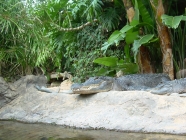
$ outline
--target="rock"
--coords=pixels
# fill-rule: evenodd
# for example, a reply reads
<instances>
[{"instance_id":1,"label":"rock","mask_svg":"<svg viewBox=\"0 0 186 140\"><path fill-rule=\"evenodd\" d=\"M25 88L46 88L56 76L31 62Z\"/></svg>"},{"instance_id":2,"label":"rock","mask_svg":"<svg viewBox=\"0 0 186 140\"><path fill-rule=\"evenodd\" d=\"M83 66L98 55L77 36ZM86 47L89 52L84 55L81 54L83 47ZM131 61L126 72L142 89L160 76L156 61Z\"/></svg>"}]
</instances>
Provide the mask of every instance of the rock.
<instances>
[{"instance_id":1,"label":"rock","mask_svg":"<svg viewBox=\"0 0 186 140\"><path fill-rule=\"evenodd\" d=\"M6 94L9 86L8 85L1 76L0 79L0 108L4 105L6 104L6 99L4 95Z\"/></svg>"},{"instance_id":2,"label":"rock","mask_svg":"<svg viewBox=\"0 0 186 140\"><path fill-rule=\"evenodd\" d=\"M149 92L139 91L115 91L105 92L89 95L66 94L62 93L47 93L27 90L27 93L21 95L11 102L0 109L0 119L15 119L21 121L34 123L38 122L45 123L55 123L55 124L81 128L88 129L103 129L124 131L145 132L169 133L176 134L186 134L186 98L177 96L165 96L150 94Z\"/></svg>"},{"instance_id":3,"label":"rock","mask_svg":"<svg viewBox=\"0 0 186 140\"><path fill-rule=\"evenodd\" d=\"M55 81L51 83L50 86L51 87L59 87L61 83L60 81Z\"/></svg>"},{"instance_id":4,"label":"rock","mask_svg":"<svg viewBox=\"0 0 186 140\"><path fill-rule=\"evenodd\" d=\"M62 78L64 81L66 78L72 80L72 75L65 71L64 73L60 73L54 72L56 73L51 73L50 76L51 79L55 79Z\"/></svg>"},{"instance_id":5,"label":"rock","mask_svg":"<svg viewBox=\"0 0 186 140\"><path fill-rule=\"evenodd\" d=\"M65 83L66 84L68 84L67 87L68 88L69 83L71 84L73 82L71 82L73 77L72 76L72 75L65 71L64 73L57 73L59 72L51 73L50 76L50 81L47 82L50 83L50 86L48 86L49 88L54 87L59 87L59 91L61 87L61 84ZM64 89L65 85L63 87Z\"/></svg>"},{"instance_id":6,"label":"rock","mask_svg":"<svg viewBox=\"0 0 186 140\"><path fill-rule=\"evenodd\" d=\"M71 80L67 79L68 80L64 80L64 81L60 83L60 86L57 86L45 88L47 90L51 91L53 93L60 93L58 92L63 93L72 93L71 88L72 83Z\"/></svg>"},{"instance_id":7,"label":"rock","mask_svg":"<svg viewBox=\"0 0 186 140\"><path fill-rule=\"evenodd\" d=\"M120 70L116 73L116 77L120 77L124 75L123 71L121 70Z\"/></svg>"},{"instance_id":8,"label":"rock","mask_svg":"<svg viewBox=\"0 0 186 140\"><path fill-rule=\"evenodd\" d=\"M66 79L68 80L64 80L60 85L60 89L61 91L64 90L70 90L72 85L72 83L70 79Z\"/></svg>"},{"instance_id":9,"label":"rock","mask_svg":"<svg viewBox=\"0 0 186 140\"><path fill-rule=\"evenodd\" d=\"M58 92L61 92L65 90L70 90L72 85L72 84L71 80L67 79L67 80L62 81L64 82L59 82L61 83L57 86L58 85L54 86L50 85L52 86L47 88L49 89L52 90L54 89L58 89Z\"/></svg>"},{"instance_id":10,"label":"rock","mask_svg":"<svg viewBox=\"0 0 186 140\"><path fill-rule=\"evenodd\" d=\"M37 90L34 87L34 85L39 85L41 86L46 85L47 80L46 79L44 76L36 76L32 75L28 75L21 78L15 82L13 83L6 83L2 77L0 77L0 108L2 107L13 100L19 95L24 94L29 91L35 92Z\"/></svg>"}]
</instances>

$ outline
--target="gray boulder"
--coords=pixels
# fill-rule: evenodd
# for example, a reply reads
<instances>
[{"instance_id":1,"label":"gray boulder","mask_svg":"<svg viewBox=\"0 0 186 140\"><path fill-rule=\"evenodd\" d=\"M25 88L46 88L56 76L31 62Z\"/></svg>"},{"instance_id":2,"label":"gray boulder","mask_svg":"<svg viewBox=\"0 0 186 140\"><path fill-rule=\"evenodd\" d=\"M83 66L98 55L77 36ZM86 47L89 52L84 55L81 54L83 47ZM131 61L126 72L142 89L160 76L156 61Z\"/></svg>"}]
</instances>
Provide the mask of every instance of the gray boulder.
<instances>
[{"instance_id":1,"label":"gray boulder","mask_svg":"<svg viewBox=\"0 0 186 140\"><path fill-rule=\"evenodd\" d=\"M42 86L46 85L47 80L46 79L44 76L36 76L32 75L28 75L21 78L15 82L13 83L7 83L1 76L0 79L0 108L2 107L13 100L20 95L23 94L30 92L34 92L37 90L33 87L36 85L40 85Z\"/></svg>"}]
</instances>

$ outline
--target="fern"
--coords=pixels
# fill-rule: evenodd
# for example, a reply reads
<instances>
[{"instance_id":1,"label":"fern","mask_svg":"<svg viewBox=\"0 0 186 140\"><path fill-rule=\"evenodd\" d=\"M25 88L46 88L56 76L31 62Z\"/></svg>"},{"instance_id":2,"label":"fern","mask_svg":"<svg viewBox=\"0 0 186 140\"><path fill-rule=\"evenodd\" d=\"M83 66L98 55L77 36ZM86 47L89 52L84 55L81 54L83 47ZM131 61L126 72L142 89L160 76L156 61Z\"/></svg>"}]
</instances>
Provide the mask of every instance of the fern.
<instances>
[{"instance_id":1,"label":"fern","mask_svg":"<svg viewBox=\"0 0 186 140\"><path fill-rule=\"evenodd\" d=\"M105 28L109 31L114 30L112 29L117 29L118 27L119 21L119 17L120 19L119 13L116 8L108 7L110 8L106 8L102 14L100 18L101 21L100 21Z\"/></svg>"},{"instance_id":2,"label":"fern","mask_svg":"<svg viewBox=\"0 0 186 140\"><path fill-rule=\"evenodd\" d=\"M90 0L92 1L88 0L87 1L87 5L89 5L85 10L85 12L81 15L83 16L87 14L87 20L92 20L94 18L99 16L102 9L103 3L101 0Z\"/></svg>"}]
</instances>

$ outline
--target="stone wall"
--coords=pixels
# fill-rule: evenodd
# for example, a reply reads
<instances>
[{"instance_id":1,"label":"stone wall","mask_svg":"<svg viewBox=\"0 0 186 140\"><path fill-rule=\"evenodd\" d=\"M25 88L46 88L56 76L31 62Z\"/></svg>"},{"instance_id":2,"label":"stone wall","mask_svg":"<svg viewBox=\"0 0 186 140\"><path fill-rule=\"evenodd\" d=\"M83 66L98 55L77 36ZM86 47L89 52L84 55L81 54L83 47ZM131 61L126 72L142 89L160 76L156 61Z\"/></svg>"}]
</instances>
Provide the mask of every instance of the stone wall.
<instances>
[{"instance_id":1,"label":"stone wall","mask_svg":"<svg viewBox=\"0 0 186 140\"><path fill-rule=\"evenodd\" d=\"M89 95L81 95L65 93L47 93L35 91L27 90L26 93L21 95L5 106L0 109L0 119L14 119L26 122L30 122L55 123L55 124L88 129L99 129L118 130L122 131L145 132L169 133L176 134L186 134L186 98L184 97L160 95L154 95L147 92L137 91L113 91Z\"/></svg>"}]
</instances>

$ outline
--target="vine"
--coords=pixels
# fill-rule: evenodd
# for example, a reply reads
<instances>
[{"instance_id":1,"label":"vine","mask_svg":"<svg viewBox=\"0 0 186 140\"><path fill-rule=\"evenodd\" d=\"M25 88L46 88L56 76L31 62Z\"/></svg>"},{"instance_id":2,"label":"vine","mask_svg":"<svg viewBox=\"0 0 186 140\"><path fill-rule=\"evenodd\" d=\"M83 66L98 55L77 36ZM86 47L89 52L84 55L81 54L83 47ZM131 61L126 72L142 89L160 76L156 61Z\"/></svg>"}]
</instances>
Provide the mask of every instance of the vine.
<instances>
[{"instance_id":1,"label":"vine","mask_svg":"<svg viewBox=\"0 0 186 140\"><path fill-rule=\"evenodd\" d=\"M57 28L58 31L77 31L83 29L83 28L92 24L92 22L88 22L80 26L73 28L63 28L56 24L52 24ZM98 20L96 19L94 19L93 22L98 22Z\"/></svg>"}]
</instances>

